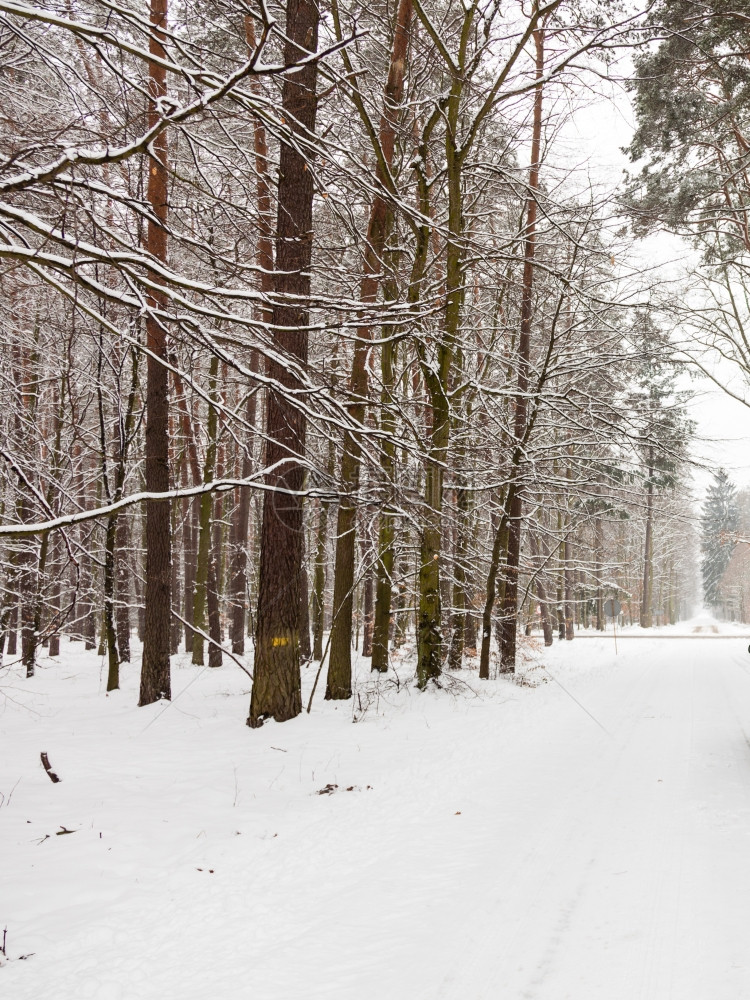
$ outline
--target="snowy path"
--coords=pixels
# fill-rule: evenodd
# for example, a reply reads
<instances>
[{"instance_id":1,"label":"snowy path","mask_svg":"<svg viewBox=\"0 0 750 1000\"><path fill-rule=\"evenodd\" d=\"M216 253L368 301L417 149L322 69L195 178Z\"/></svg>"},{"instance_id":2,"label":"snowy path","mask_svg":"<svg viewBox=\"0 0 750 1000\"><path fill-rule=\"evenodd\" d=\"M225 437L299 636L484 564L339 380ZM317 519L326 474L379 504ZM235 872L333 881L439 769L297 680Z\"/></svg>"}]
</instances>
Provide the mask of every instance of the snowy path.
<instances>
[{"instance_id":1,"label":"snowy path","mask_svg":"<svg viewBox=\"0 0 750 1000\"><path fill-rule=\"evenodd\" d=\"M242 726L247 698L240 673L178 671L175 688L187 692L170 708L133 709L132 687L104 701L89 668L47 669L29 687L21 680L0 687L16 700L3 710L0 791L6 795L20 776L10 804L1 808L0 934L7 923L9 960L0 969L0 996L9 1000L52 999L309 1000L743 1000L750 995L750 663L746 641L675 640L623 642L615 659L610 639L556 646L543 660L569 693L553 682L533 690L493 681L479 698L383 691L381 700L353 727L348 706L320 705L310 718L252 733ZM38 752L46 749L64 781L53 787L39 767ZM330 796L314 794L329 782L339 786ZM60 825L77 834L54 837Z\"/></svg>"},{"instance_id":2,"label":"snowy path","mask_svg":"<svg viewBox=\"0 0 750 1000\"><path fill-rule=\"evenodd\" d=\"M566 998L738 998L750 995L750 675L736 650L724 652L676 640L670 651L643 658L640 670L631 653L629 669L588 690L587 708L607 726L612 738L607 741L592 726L571 732L564 719L551 720L546 745L539 746L539 731L526 734L506 761L509 775L499 778L501 797L510 800L521 853L505 851L496 863L491 887L477 883L471 928L456 950L468 958L447 970L439 996ZM507 841L501 827L497 839Z\"/></svg>"}]
</instances>

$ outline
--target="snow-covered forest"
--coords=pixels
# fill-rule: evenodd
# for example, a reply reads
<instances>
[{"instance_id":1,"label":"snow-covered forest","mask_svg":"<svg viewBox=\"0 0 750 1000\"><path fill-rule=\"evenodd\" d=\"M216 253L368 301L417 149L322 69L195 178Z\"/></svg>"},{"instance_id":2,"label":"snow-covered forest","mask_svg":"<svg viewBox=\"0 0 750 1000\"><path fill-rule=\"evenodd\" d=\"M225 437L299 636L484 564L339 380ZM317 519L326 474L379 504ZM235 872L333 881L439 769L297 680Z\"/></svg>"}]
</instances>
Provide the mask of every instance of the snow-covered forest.
<instances>
[{"instance_id":1,"label":"snow-covered forest","mask_svg":"<svg viewBox=\"0 0 750 1000\"><path fill-rule=\"evenodd\" d=\"M533 831L538 820L585 845L619 844L613 817L666 844L682 833L679 795L663 815L634 779L661 758L658 735L640 744L627 705L665 713L680 682L678 646L670 647L659 691L643 689L642 661L661 657L659 638L694 636L702 650L721 649L727 679L735 661L709 638L739 636L750 613L750 494L735 473L699 451L694 396L712 385L750 400L750 2L682 0L137 0L0 0L0 316L0 826L17 870L0 913L0 993L12 998L241 996L350 998L625 997L736 999L750 992L750 972L728 931L716 947L736 972L726 980L668 979L661 951L634 986L626 931L598 924L594 939L607 953L582 974L586 943L580 932L566 964L529 946L537 898L544 944L565 933L566 877L548 867L554 841ZM518 965L498 981L481 956L508 932L512 909L485 902L480 939L467 933L497 852L505 880L520 857ZM613 182L576 139L609 102L633 125L600 140L628 165ZM581 760L609 813L584 834L585 792L554 800ZM483 800L488 780L518 809L520 841L506 825L487 842L497 803ZM652 854L622 912L630 914L664 871ZM467 979L435 945L441 934L481 971ZM637 746L635 772L618 758L615 714ZM454 915L442 865L467 882ZM711 848L688 838L683 855L710 866ZM378 950L397 941L395 966L373 971ZM414 869L434 865L436 907ZM721 719L702 673L692 690ZM663 237L680 249L678 262L656 259ZM562 869L583 873L588 859L563 853ZM660 884L671 901L680 879L672 867ZM553 805L524 796L537 779ZM681 721L664 739L694 740ZM402 952L408 938L432 971ZM202 974L188 971L199 948L206 950ZM674 952L675 924L656 928ZM732 826L732 850L741 855L743 831Z\"/></svg>"}]
</instances>

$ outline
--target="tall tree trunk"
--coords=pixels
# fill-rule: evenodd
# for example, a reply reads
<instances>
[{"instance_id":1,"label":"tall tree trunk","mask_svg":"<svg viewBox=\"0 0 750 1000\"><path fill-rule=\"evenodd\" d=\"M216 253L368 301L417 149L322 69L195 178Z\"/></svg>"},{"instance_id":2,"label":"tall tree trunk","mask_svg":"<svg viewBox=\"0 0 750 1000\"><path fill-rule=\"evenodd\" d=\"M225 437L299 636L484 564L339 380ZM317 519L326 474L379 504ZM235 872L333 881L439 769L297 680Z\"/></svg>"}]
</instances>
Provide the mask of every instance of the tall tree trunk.
<instances>
[{"instance_id":1,"label":"tall tree trunk","mask_svg":"<svg viewBox=\"0 0 750 1000\"><path fill-rule=\"evenodd\" d=\"M308 661L312 659L312 650L310 640L309 586L307 568L303 560L300 572L300 585L299 592L300 596L299 617L300 651L300 655L303 660Z\"/></svg>"},{"instance_id":2,"label":"tall tree trunk","mask_svg":"<svg viewBox=\"0 0 750 1000\"><path fill-rule=\"evenodd\" d=\"M17 656L18 646L18 629L19 611L18 604L15 604L10 610L7 625L7 652L8 656Z\"/></svg>"},{"instance_id":3,"label":"tall tree trunk","mask_svg":"<svg viewBox=\"0 0 750 1000\"><path fill-rule=\"evenodd\" d=\"M33 677L35 672L38 637L36 630L36 611L39 582L38 576L41 563L42 550L46 550L48 535L44 535L37 555L37 545L34 539L23 539L17 559L18 573L18 587L20 603L21 641L21 659L27 678ZM24 495L18 506L21 521L31 521L32 513L28 501Z\"/></svg>"},{"instance_id":4,"label":"tall tree trunk","mask_svg":"<svg viewBox=\"0 0 750 1000\"><path fill-rule=\"evenodd\" d=\"M103 630L106 641L108 664L107 691L119 689L119 658L116 637L114 605L115 569L115 555L117 515L110 515L106 521L105 546L104 577L103 594L104 598L103 615Z\"/></svg>"},{"instance_id":5,"label":"tall tree trunk","mask_svg":"<svg viewBox=\"0 0 750 1000\"><path fill-rule=\"evenodd\" d=\"M270 389L266 399L266 464L269 470L263 506L254 679L248 724L255 728L271 717L280 722L294 717L301 712L301 685L299 651L299 582L303 548L302 487L304 482L305 417L282 390ZM281 143L276 252L276 300L273 311L273 333L276 350L291 361L287 366L274 360L268 365L271 381L298 392L302 384L295 367L307 365L312 226L313 178L309 168L305 137L315 133L317 64L313 59L300 68L285 74L282 95L282 114L296 136L296 144ZM288 0L284 63L289 66L317 51L319 10L316 0Z\"/></svg>"},{"instance_id":6,"label":"tall tree trunk","mask_svg":"<svg viewBox=\"0 0 750 1000\"><path fill-rule=\"evenodd\" d=\"M84 642L84 650L89 651L95 648L96 628L94 609L94 570L90 554L85 548L80 561L80 597L77 604L78 613L79 633L81 638Z\"/></svg>"},{"instance_id":7,"label":"tall tree trunk","mask_svg":"<svg viewBox=\"0 0 750 1000\"><path fill-rule=\"evenodd\" d=\"M49 645L49 656L58 656L60 652L60 620L63 562L61 540L56 532L51 541L50 571L51 583L49 602L51 614ZM54 421L54 441L52 462L54 471L52 479L56 479L62 463L62 430L64 418L64 383L60 388ZM48 502L55 512L60 512L56 500L54 488L50 485L47 496Z\"/></svg>"},{"instance_id":8,"label":"tall tree trunk","mask_svg":"<svg viewBox=\"0 0 750 1000\"><path fill-rule=\"evenodd\" d=\"M574 571L572 563L572 545L571 536L573 528L573 519L569 514L563 550L564 554L564 585L565 637L567 641L572 641L574 637L574 623L575 607L573 602L574 598ZM569 461L566 468L566 481L571 485L567 488L572 492L572 467ZM568 448L569 455L573 455L573 447L571 443Z\"/></svg>"},{"instance_id":9,"label":"tall tree trunk","mask_svg":"<svg viewBox=\"0 0 750 1000\"><path fill-rule=\"evenodd\" d=\"M409 563L405 550L398 560L398 592L396 600L396 610L393 632L393 644L395 648L402 646L407 639L409 613L408 608L408 587L407 582L409 571Z\"/></svg>"},{"instance_id":10,"label":"tall tree trunk","mask_svg":"<svg viewBox=\"0 0 750 1000\"><path fill-rule=\"evenodd\" d=\"M649 447L649 452L645 539L644 550L642 596L640 615L640 625L644 628L652 628L653 567L653 520L654 490L653 479L654 475L653 458L653 448Z\"/></svg>"},{"instance_id":11,"label":"tall tree trunk","mask_svg":"<svg viewBox=\"0 0 750 1000\"><path fill-rule=\"evenodd\" d=\"M46 551L48 535L44 534L40 542L34 537L20 539L17 544L16 560L18 596L20 609L21 657L27 678L34 677L38 642L37 622L40 584L40 567L43 573L43 555ZM38 377L34 374L38 369L37 352L29 352L20 348L16 352L18 403L14 416L14 436L17 447L22 450L26 423L32 428L36 422L36 406L39 386ZM33 520L33 513L26 484L19 481L19 494L16 504L17 515L22 523ZM22 422L21 409L24 415Z\"/></svg>"},{"instance_id":12,"label":"tall tree trunk","mask_svg":"<svg viewBox=\"0 0 750 1000\"><path fill-rule=\"evenodd\" d=\"M314 660L319 661L323 658L323 639L325 611L326 553L328 516L329 502L322 499L319 503L318 522L316 537L316 549L313 582L312 606L313 647L312 656Z\"/></svg>"},{"instance_id":13,"label":"tall tree trunk","mask_svg":"<svg viewBox=\"0 0 750 1000\"><path fill-rule=\"evenodd\" d=\"M564 588L564 544L561 540L557 545L558 565L556 579L556 612L558 632L558 639L565 640ZM563 524L562 513L558 508L557 517L557 527L558 537L562 536Z\"/></svg>"},{"instance_id":14,"label":"tall tree trunk","mask_svg":"<svg viewBox=\"0 0 750 1000\"><path fill-rule=\"evenodd\" d=\"M529 539L530 549L534 558L537 562L538 566L535 578L535 587L540 605L540 614L545 646L551 646L553 643L553 631L550 617L545 585L542 576L539 547L533 532L529 532Z\"/></svg>"},{"instance_id":15,"label":"tall tree trunk","mask_svg":"<svg viewBox=\"0 0 750 1000\"><path fill-rule=\"evenodd\" d=\"M128 514L123 514L118 518L116 545L116 584L117 606L116 616L117 642L121 663L129 663L131 658L130 639L130 603L131 595L128 550L130 538L130 528Z\"/></svg>"},{"instance_id":16,"label":"tall tree trunk","mask_svg":"<svg viewBox=\"0 0 750 1000\"><path fill-rule=\"evenodd\" d=\"M170 653L171 597L171 526L169 501L147 500L146 505L146 570L144 638L139 705L147 705L162 698L171 699ZM167 305L164 296L157 291L149 295L146 322L147 362L145 476L147 493L167 493L169 484L168 373L164 363L167 359L167 332L164 322L152 312ZM167 262L168 173L166 131L162 131L150 145L147 196L151 212L147 225L146 249L158 262ZM167 26L167 0L150 0L150 24L149 52L154 58L149 63L149 88L148 125L153 128L160 119L159 101L166 96L166 69L157 59L166 60L167 56L163 43Z\"/></svg>"},{"instance_id":17,"label":"tall tree trunk","mask_svg":"<svg viewBox=\"0 0 750 1000\"><path fill-rule=\"evenodd\" d=\"M5 607L0 614L0 666L2 666L6 640L9 636L8 630L11 616L11 607ZM59 655L59 648L57 655Z\"/></svg>"},{"instance_id":18,"label":"tall tree trunk","mask_svg":"<svg viewBox=\"0 0 750 1000\"><path fill-rule=\"evenodd\" d=\"M325 596L327 569L327 547L330 501L321 499L319 503L314 571L313 576L312 611L313 645L312 658L317 661L321 661L323 657L323 636L325 625ZM332 479L334 470L334 438L328 437L328 453L326 470L328 479Z\"/></svg>"},{"instance_id":19,"label":"tall tree trunk","mask_svg":"<svg viewBox=\"0 0 750 1000\"><path fill-rule=\"evenodd\" d=\"M460 669L462 665L466 636L467 610L467 598L466 585L467 577L466 568L469 555L469 494L466 488L465 472L459 473L456 491L456 536L454 566L454 579L452 601L453 608L451 644L449 655L449 664L451 669ZM463 462L465 457L461 447L459 461Z\"/></svg>"},{"instance_id":20,"label":"tall tree trunk","mask_svg":"<svg viewBox=\"0 0 750 1000\"><path fill-rule=\"evenodd\" d=\"M200 509L198 549L193 605L193 623L196 629L192 644L192 663L196 665L204 665L204 647L205 641L202 634L207 631L207 605L209 566L212 561L212 521L213 495L205 491L200 498ZM218 428L218 414L215 406L219 360L214 354L210 359L209 376L209 407L207 427L207 447L202 479L204 484L211 482L214 477L216 463Z\"/></svg>"},{"instance_id":21,"label":"tall tree trunk","mask_svg":"<svg viewBox=\"0 0 750 1000\"><path fill-rule=\"evenodd\" d=\"M62 556L59 538L54 538L52 543L53 549L50 568L51 583L49 604L54 630L49 636L49 657L56 657L60 655L60 624L59 620L61 607L62 576Z\"/></svg>"},{"instance_id":22,"label":"tall tree trunk","mask_svg":"<svg viewBox=\"0 0 750 1000\"><path fill-rule=\"evenodd\" d=\"M114 607L115 593L115 556L117 513L108 515L105 524L105 535L102 596L103 597L99 655L106 653L108 663L107 692L119 688L119 659L116 640ZM99 490L107 504L111 504L115 498L110 483L110 468L108 438L104 405L103 365L104 361L103 330L101 326L99 332L97 362L97 383L96 388L98 407L100 455L100 466Z\"/></svg>"},{"instance_id":23,"label":"tall tree trunk","mask_svg":"<svg viewBox=\"0 0 750 1000\"><path fill-rule=\"evenodd\" d=\"M337 521L332 625L326 699L346 699L351 697L351 660L356 518L356 495L359 484L361 450L356 430L345 432L341 471L341 495ZM412 0L399 0L393 44L379 130L379 139L383 162L378 161L376 171L378 183L388 190L394 154L396 127L403 97L404 77L413 7ZM393 216L385 197L379 193L374 196L369 218L359 299L366 305L376 302L388 236L392 227ZM368 382L366 366L372 332L371 325L364 323L359 326L352 364L349 413L353 426L359 428L364 421Z\"/></svg>"},{"instance_id":24,"label":"tall tree trunk","mask_svg":"<svg viewBox=\"0 0 750 1000\"><path fill-rule=\"evenodd\" d=\"M602 573L603 549L604 545L602 515L598 512L594 521L594 550L596 585L596 630L605 631L604 597Z\"/></svg>"},{"instance_id":25,"label":"tall tree trunk","mask_svg":"<svg viewBox=\"0 0 750 1000\"><path fill-rule=\"evenodd\" d=\"M180 555L184 553L184 538L183 527L180 522L181 504L174 503L171 510L172 532L172 564L170 589L173 608L181 608L181 583L183 578L180 573ZM170 629L170 653L175 656L179 651L182 632L182 622L173 614Z\"/></svg>"},{"instance_id":26,"label":"tall tree trunk","mask_svg":"<svg viewBox=\"0 0 750 1000\"><path fill-rule=\"evenodd\" d=\"M140 546L133 554L131 565L137 610L137 633L139 641L143 643L145 634L145 516L141 514L138 527L139 528Z\"/></svg>"},{"instance_id":27,"label":"tall tree trunk","mask_svg":"<svg viewBox=\"0 0 750 1000\"><path fill-rule=\"evenodd\" d=\"M429 444L425 463L424 510L420 552L419 583L419 603L417 617L417 686L423 690L431 680L436 680L442 670L441 533L444 469L447 463L451 424L451 407L449 395L462 364L459 334L465 294L465 221L463 211L463 167L472 144L459 144L461 99L469 75L466 63L466 40L471 30L477 6L466 6L464 12L458 63L451 66L452 80L443 111L445 122L444 144L447 197L447 232L445 258L444 329L437 342L436 363L427 355L423 344L419 344L421 369L430 404ZM431 214L429 188L424 192L429 156L425 149L425 170L417 171L418 181L424 187L419 201L426 201L427 217Z\"/></svg>"},{"instance_id":28,"label":"tall tree trunk","mask_svg":"<svg viewBox=\"0 0 750 1000\"><path fill-rule=\"evenodd\" d=\"M367 565L368 560L367 553L367 540L364 534L360 534L360 552L363 570L362 595L362 657L372 657L373 623L374 598L373 589L373 565Z\"/></svg>"},{"instance_id":29,"label":"tall tree trunk","mask_svg":"<svg viewBox=\"0 0 750 1000\"><path fill-rule=\"evenodd\" d=\"M380 462L384 488L388 493L380 512L375 569L375 603L373 625L371 671L386 672L388 668L388 654L391 625L391 613L395 548L395 517L390 505L395 488L396 452L394 437L396 429L396 413L393 396L395 385L396 342L392 338L393 331L387 325L382 329L384 340L381 349L381 394L380 425L383 436ZM386 301L395 300L395 284L391 281L386 281Z\"/></svg>"},{"instance_id":30,"label":"tall tree trunk","mask_svg":"<svg viewBox=\"0 0 750 1000\"><path fill-rule=\"evenodd\" d=\"M192 499L186 499L183 503L184 587L184 617L186 623L184 627L185 645L186 652L192 653L194 632L191 627L194 621L193 613L195 586L195 578L197 563L197 542L200 513L200 498L196 497Z\"/></svg>"},{"instance_id":31,"label":"tall tree trunk","mask_svg":"<svg viewBox=\"0 0 750 1000\"><path fill-rule=\"evenodd\" d=\"M574 614L573 591L573 580L572 557L570 533L571 529L569 525L563 546L564 570L563 568L564 595L565 638L569 641L574 639Z\"/></svg>"},{"instance_id":32,"label":"tall tree trunk","mask_svg":"<svg viewBox=\"0 0 750 1000\"><path fill-rule=\"evenodd\" d=\"M256 116L253 121L254 146L259 233L257 242L256 259L260 272L260 284L263 302L259 317L270 326L273 318L270 296L273 291L272 195L268 166L268 152L266 132L261 120ZM231 640L233 653L242 654L245 650L245 613L248 602L247 567L251 492L249 487L241 490L233 521L233 542L230 573L229 595L231 604ZM253 470L253 430L249 430L245 437L241 470L241 478L248 478ZM257 389L247 398L246 419L250 429L255 427L257 407ZM247 14L245 21L247 47L251 54L256 47L253 19ZM257 371L258 363L257 351L252 351L250 362L251 371ZM257 80L251 80L251 85L256 92L261 91Z\"/></svg>"},{"instance_id":33,"label":"tall tree trunk","mask_svg":"<svg viewBox=\"0 0 750 1000\"><path fill-rule=\"evenodd\" d=\"M229 574L229 597L231 610L230 635L233 654L243 654L245 650L245 613L247 602L247 550L249 531L251 489L247 487L240 490L232 521L231 560ZM241 461L240 476L244 479L250 478L253 468L253 432L249 432L245 437ZM246 409L246 421L250 427L254 427L256 415L256 393L252 392L248 399Z\"/></svg>"},{"instance_id":34,"label":"tall tree trunk","mask_svg":"<svg viewBox=\"0 0 750 1000\"><path fill-rule=\"evenodd\" d=\"M498 573L503 552L507 552L508 544L508 518L506 514L506 510L512 510L513 496L518 484L512 480L503 502L503 512L499 523L495 529L494 539L487 579L486 593L482 619L481 642L479 673L480 679L489 679L490 673L490 650L492 631L492 613L496 596Z\"/></svg>"},{"instance_id":35,"label":"tall tree trunk","mask_svg":"<svg viewBox=\"0 0 750 1000\"><path fill-rule=\"evenodd\" d=\"M536 85L534 105L531 155L528 189L520 328L518 350L518 370L514 422L514 436L517 443L525 437L528 412L528 397L533 307L534 268L536 244L537 196L540 169L544 59L544 27L533 31L536 54ZM518 488L512 491L512 498L508 513L509 517L502 624L501 672L515 672L518 592L518 581L521 545L521 522L523 514L522 490ZM520 470L516 467L514 474L519 476Z\"/></svg>"},{"instance_id":36,"label":"tall tree trunk","mask_svg":"<svg viewBox=\"0 0 750 1000\"><path fill-rule=\"evenodd\" d=\"M212 668L220 667L223 662L223 652L221 646L221 629L219 591L215 554L215 549L211 554L208 572L206 597L208 626L208 633L211 640L208 651L208 666Z\"/></svg>"},{"instance_id":37,"label":"tall tree trunk","mask_svg":"<svg viewBox=\"0 0 750 1000\"><path fill-rule=\"evenodd\" d=\"M184 580L183 581L185 632L185 644L186 652L193 652L193 630L195 587L197 564L197 553L202 497L185 498L182 502ZM180 421L182 445L187 462L183 461L181 468L181 481L183 486L201 484L202 478L198 456L194 424L180 375L173 370L173 377L177 404L180 414Z\"/></svg>"}]
</instances>

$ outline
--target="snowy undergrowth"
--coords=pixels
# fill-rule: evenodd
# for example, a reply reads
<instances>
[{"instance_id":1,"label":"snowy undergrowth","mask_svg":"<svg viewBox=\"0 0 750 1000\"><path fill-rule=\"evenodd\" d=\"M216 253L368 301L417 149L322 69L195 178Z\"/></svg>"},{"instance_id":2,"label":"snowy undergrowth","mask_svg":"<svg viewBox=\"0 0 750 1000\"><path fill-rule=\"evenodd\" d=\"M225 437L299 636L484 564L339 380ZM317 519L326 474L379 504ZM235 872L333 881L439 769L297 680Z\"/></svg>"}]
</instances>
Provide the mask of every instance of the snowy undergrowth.
<instances>
[{"instance_id":1,"label":"snowy undergrowth","mask_svg":"<svg viewBox=\"0 0 750 1000\"><path fill-rule=\"evenodd\" d=\"M324 702L322 677L309 716L251 731L244 724L249 704L249 678L230 662L219 670L197 668L177 656L173 673L174 701L137 709L138 663L124 667L122 690L106 695L104 663L79 645L64 643L60 660L42 658L36 677L27 681L13 665L0 671L0 819L4 883L0 899L0 942L5 927L5 955L0 954L0 993L14 1000L58 998L236 997L242 983L253 983L253 996L285 1000L298 996L361 996L360 969L380 962L373 949L384 921L398 924L400 887L414 879L414 865L437 856L448 869L471 858L472 838L481 838L486 761L499 761L531 718L563 708L583 727L590 724L560 685L593 669L612 669L611 637L543 649L536 639L524 645L520 684L505 677L480 683L475 667L443 677L442 688L420 692L414 687L412 650L400 650L388 675L372 678L364 662L357 661L355 696L350 702ZM410 907L440 905L433 877L410 888ZM356 940L360 958L336 963L340 948ZM409 949L432 930L403 927ZM61 780L53 785L39 762L44 751ZM304 702L306 706L317 666L304 671ZM457 825L474 811L476 825Z\"/></svg>"}]
</instances>

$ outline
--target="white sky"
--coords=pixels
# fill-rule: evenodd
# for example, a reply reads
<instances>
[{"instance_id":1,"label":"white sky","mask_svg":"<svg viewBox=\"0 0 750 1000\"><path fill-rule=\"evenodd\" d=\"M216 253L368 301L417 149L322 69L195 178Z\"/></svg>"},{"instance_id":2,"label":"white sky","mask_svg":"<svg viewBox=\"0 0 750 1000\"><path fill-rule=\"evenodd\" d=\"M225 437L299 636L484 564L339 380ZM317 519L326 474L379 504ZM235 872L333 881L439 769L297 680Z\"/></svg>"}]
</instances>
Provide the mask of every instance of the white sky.
<instances>
[{"instance_id":1,"label":"white sky","mask_svg":"<svg viewBox=\"0 0 750 1000\"><path fill-rule=\"evenodd\" d=\"M609 98L590 95L586 105L575 109L571 120L562 126L555 141L555 152L561 151L569 162L588 172L594 182L612 191L621 182L624 169L634 169L621 149L629 143L633 130L633 113L628 96L618 87L601 84L609 89ZM702 376L687 383L697 394L690 411L698 427L693 457L713 468L724 466L738 487L750 487L750 408L732 399L706 378ZM678 279L682 269L692 256L690 246L668 233L642 239L635 247L630 266L647 269L656 267L665 280ZM740 394L744 393L750 400L750 386L745 387L729 365L716 363L714 374ZM697 471L695 475L696 492L701 496L710 479L710 472Z\"/></svg>"}]
</instances>

